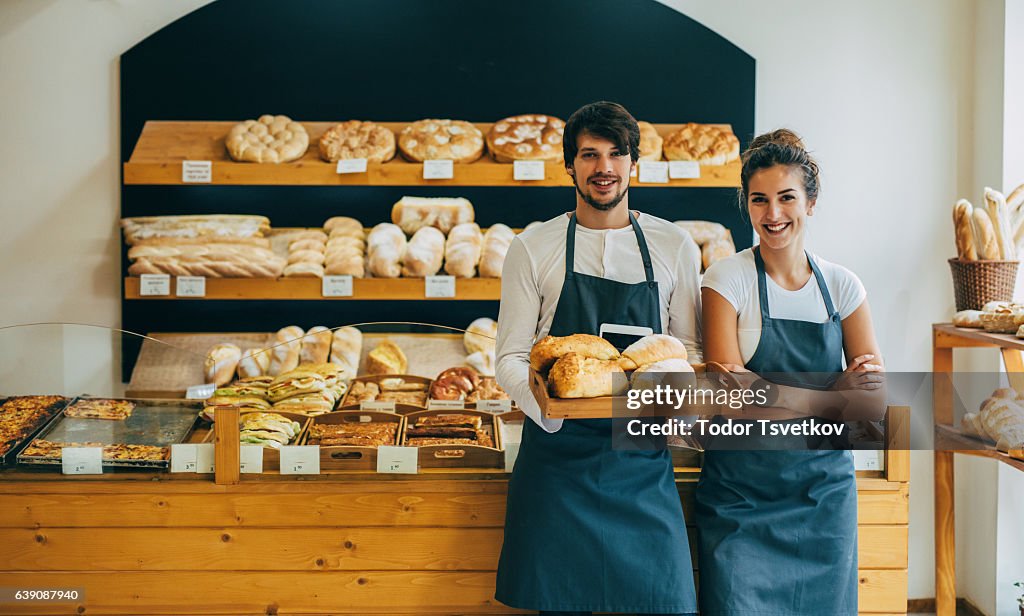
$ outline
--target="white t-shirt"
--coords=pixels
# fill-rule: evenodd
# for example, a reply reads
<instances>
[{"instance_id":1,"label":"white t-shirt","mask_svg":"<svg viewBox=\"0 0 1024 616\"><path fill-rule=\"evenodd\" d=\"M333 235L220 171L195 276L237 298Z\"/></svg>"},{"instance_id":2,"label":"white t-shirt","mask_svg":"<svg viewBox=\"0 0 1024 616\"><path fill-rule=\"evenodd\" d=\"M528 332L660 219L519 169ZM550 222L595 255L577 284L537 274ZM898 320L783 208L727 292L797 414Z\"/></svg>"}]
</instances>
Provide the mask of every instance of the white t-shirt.
<instances>
[{"instance_id":1,"label":"white t-shirt","mask_svg":"<svg viewBox=\"0 0 1024 616\"><path fill-rule=\"evenodd\" d=\"M716 262L705 272L701 285L715 291L724 297L737 310L739 347L744 363L748 362L757 349L761 333L761 319L757 275L753 249L746 249L737 254ZM770 276L766 276L770 317L777 318L822 323L829 319L816 277L812 274L803 288L793 291L784 289L774 282ZM820 270L835 308L839 313L841 319L845 319L861 305L866 297L866 292L859 278L849 270L812 254L812 258Z\"/></svg>"},{"instance_id":2,"label":"white t-shirt","mask_svg":"<svg viewBox=\"0 0 1024 616\"><path fill-rule=\"evenodd\" d=\"M561 428L562 419L544 419L529 387L529 353L534 343L548 333L557 306L565 276L565 246L569 217L563 214L518 235L511 243L503 267L496 353L496 380L527 415L547 431L554 432ZM672 223L642 212L637 218L651 254L654 277L658 284L662 328L664 332L681 339L693 361L700 361L700 296L699 283L700 251L688 233ZM643 282L646 278L637 240L631 225L618 229L602 230L588 229L577 224L575 239L575 272L627 283Z\"/></svg>"}]
</instances>

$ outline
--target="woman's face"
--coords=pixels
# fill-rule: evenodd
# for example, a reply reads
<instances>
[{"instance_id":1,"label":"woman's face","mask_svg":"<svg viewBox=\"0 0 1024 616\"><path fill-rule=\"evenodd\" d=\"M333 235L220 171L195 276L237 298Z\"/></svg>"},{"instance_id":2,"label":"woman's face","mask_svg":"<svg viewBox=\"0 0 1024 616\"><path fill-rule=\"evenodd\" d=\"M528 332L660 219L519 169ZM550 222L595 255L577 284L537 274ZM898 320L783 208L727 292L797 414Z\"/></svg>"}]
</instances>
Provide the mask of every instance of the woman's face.
<instances>
[{"instance_id":1,"label":"woman's face","mask_svg":"<svg viewBox=\"0 0 1024 616\"><path fill-rule=\"evenodd\" d=\"M802 180L802 172L797 166L777 165L754 173L749 180L747 207L752 225L760 239L761 245L774 250L784 249L802 238L807 217L813 214L815 201L808 201Z\"/></svg>"}]
</instances>

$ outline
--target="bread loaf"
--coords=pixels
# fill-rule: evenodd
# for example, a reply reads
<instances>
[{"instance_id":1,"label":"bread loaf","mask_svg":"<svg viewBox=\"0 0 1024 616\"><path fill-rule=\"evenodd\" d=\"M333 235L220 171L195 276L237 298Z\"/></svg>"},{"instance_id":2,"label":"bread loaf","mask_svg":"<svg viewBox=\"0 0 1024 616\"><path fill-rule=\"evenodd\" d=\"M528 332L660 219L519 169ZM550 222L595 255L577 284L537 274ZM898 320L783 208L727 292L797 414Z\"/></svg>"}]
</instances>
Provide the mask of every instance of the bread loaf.
<instances>
[{"instance_id":1,"label":"bread loaf","mask_svg":"<svg viewBox=\"0 0 1024 616\"><path fill-rule=\"evenodd\" d=\"M992 221L993 229L999 249L999 259L1008 260L1016 260L1016 251L1012 241L1013 235L1010 226L1008 213L1005 199L1001 193L990 188L986 187L984 193L987 212Z\"/></svg>"},{"instance_id":2,"label":"bread loaf","mask_svg":"<svg viewBox=\"0 0 1024 616\"><path fill-rule=\"evenodd\" d=\"M1000 250L990 216L983 208L975 208L972 213L972 217L975 245L979 258L985 260L995 260L1000 258Z\"/></svg>"},{"instance_id":3,"label":"bread loaf","mask_svg":"<svg viewBox=\"0 0 1024 616\"><path fill-rule=\"evenodd\" d=\"M284 270L283 275L286 277L313 277L322 278L325 272L323 264L306 262L298 262L288 265Z\"/></svg>"},{"instance_id":4,"label":"bread loaf","mask_svg":"<svg viewBox=\"0 0 1024 616\"><path fill-rule=\"evenodd\" d=\"M328 328L321 326L313 326L306 334L303 338L300 351L300 364L322 364L327 362L329 358L333 336L332 332Z\"/></svg>"},{"instance_id":5,"label":"bread loaf","mask_svg":"<svg viewBox=\"0 0 1024 616\"><path fill-rule=\"evenodd\" d=\"M288 326L283 328L276 333L270 349L270 363L266 373L271 376L278 376L283 373L290 371L296 368L299 362L302 339L304 333L303 329L297 326Z\"/></svg>"},{"instance_id":6,"label":"bread loaf","mask_svg":"<svg viewBox=\"0 0 1024 616\"><path fill-rule=\"evenodd\" d=\"M515 237L515 232L507 226L499 223L490 227L484 235L483 244L479 267L480 276L490 278L500 278L505 258L511 243Z\"/></svg>"},{"instance_id":7,"label":"bread loaf","mask_svg":"<svg viewBox=\"0 0 1024 616\"><path fill-rule=\"evenodd\" d=\"M622 357L619 362L625 370L634 370L644 365L668 359L687 360L687 351L682 342L673 336L662 334L652 334L638 340L626 348L622 353Z\"/></svg>"},{"instance_id":8,"label":"bread loaf","mask_svg":"<svg viewBox=\"0 0 1024 616\"><path fill-rule=\"evenodd\" d=\"M712 240L702 246L701 250L703 266L705 270L717 261L737 253L731 237L727 233L727 237Z\"/></svg>"},{"instance_id":9,"label":"bread loaf","mask_svg":"<svg viewBox=\"0 0 1024 616\"><path fill-rule=\"evenodd\" d=\"M242 352L237 368L238 378L245 378L257 377L266 374L270 364L270 355L266 349L250 348Z\"/></svg>"},{"instance_id":10,"label":"bread loaf","mask_svg":"<svg viewBox=\"0 0 1024 616\"><path fill-rule=\"evenodd\" d=\"M361 222L354 218L343 216L338 216L327 219L324 224L324 229L330 237L352 237L362 239L365 235L364 227Z\"/></svg>"},{"instance_id":11,"label":"bread loaf","mask_svg":"<svg viewBox=\"0 0 1024 616\"><path fill-rule=\"evenodd\" d=\"M558 359L551 368L548 378L548 384L552 395L559 398L589 398L622 394L629 385L622 369L616 361L595 359L571 352Z\"/></svg>"},{"instance_id":12,"label":"bread loaf","mask_svg":"<svg viewBox=\"0 0 1024 616\"><path fill-rule=\"evenodd\" d=\"M349 369L354 376L358 372L362 350L362 332L355 327L342 327L334 331L331 349L330 363L338 365Z\"/></svg>"},{"instance_id":13,"label":"bread loaf","mask_svg":"<svg viewBox=\"0 0 1024 616\"><path fill-rule=\"evenodd\" d=\"M474 218L474 211L471 202L464 198L432 198L404 196L393 205L391 216L392 222L400 227L407 234L412 235L422 227L431 226L438 228L441 232L447 235L456 225L473 222Z\"/></svg>"},{"instance_id":14,"label":"bread loaf","mask_svg":"<svg viewBox=\"0 0 1024 616\"><path fill-rule=\"evenodd\" d=\"M473 368L482 376L494 376L496 364L495 351L492 349L485 351L477 351L467 355L465 362L469 366Z\"/></svg>"},{"instance_id":15,"label":"bread loaf","mask_svg":"<svg viewBox=\"0 0 1024 616\"><path fill-rule=\"evenodd\" d=\"M323 252L319 250L297 250L295 251L289 251L288 264L291 265L298 263L309 263L321 265L325 262L325 256Z\"/></svg>"},{"instance_id":16,"label":"bread loaf","mask_svg":"<svg viewBox=\"0 0 1024 616\"><path fill-rule=\"evenodd\" d=\"M408 366L406 356L399 346L389 339L384 339L368 354L366 362L366 373L372 375L397 374L405 374Z\"/></svg>"},{"instance_id":17,"label":"bread loaf","mask_svg":"<svg viewBox=\"0 0 1024 616\"><path fill-rule=\"evenodd\" d=\"M383 278L398 278L401 274L401 262L407 246L405 235L398 226L388 223L380 223L373 228L367 238L367 268L373 276Z\"/></svg>"},{"instance_id":18,"label":"bread loaf","mask_svg":"<svg viewBox=\"0 0 1024 616\"><path fill-rule=\"evenodd\" d=\"M465 223L456 226L449 232L445 250L445 271L450 275L462 278L470 278L474 276L479 262L482 250L483 237L479 227L476 223Z\"/></svg>"},{"instance_id":19,"label":"bread loaf","mask_svg":"<svg viewBox=\"0 0 1024 616\"><path fill-rule=\"evenodd\" d=\"M361 278L365 276L365 260L362 253L351 251L346 253L336 253L328 257L325 266L325 275L349 275L357 278Z\"/></svg>"},{"instance_id":20,"label":"bread loaf","mask_svg":"<svg viewBox=\"0 0 1024 616\"><path fill-rule=\"evenodd\" d=\"M445 248L445 236L441 231L433 227L426 227L418 229L409 242L403 257L402 276L420 278L436 275L440 269L444 258Z\"/></svg>"},{"instance_id":21,"label":"bread loaf","mask_svg":"<svg viewBox=\"0 0 1024 616\"><path fill-rule=\"evenodd\" d=\"M1014 189L1006 198L1006 202L1011 214L1024 206L1024 184L1021 184Z\"/></svg>"},{"instance_id":22,"label":"bread loaf","mask_svg":"<svg viewBox=\"0 0 1024 616\"><path fill-rule=\"evenodd\" d=\"M674 389L682 390L697 383L693 367L684 359L676 358L669 358L643 365L634 371L630 378L630 388L635 389L653 389L659 384L671 385ZM620 367L623 361L620 359Z\"/></svg>"},{"instance_id":23,"label":"bread loaf","mask_svg":"<svg viewBox=\"0 0 1024 616\"><path fill-rule=\"evenodd\" d=\"M977 260L977 253L974 244L973 232L971 222L973 207L971 203L965 199L961 199L954 206L953 213L954 227L958 257L963 260Z\"/></svg>"},{"instance_id":24,"label":"bread loaf","mask_svg":"<svg viewBox=\"0 0 1024 616\"><path fill-rule=\"evenodd\" d=\"M680 220L674 223L689 233L694 241L698 246L702 246L714 240L725 238L728 234L727 228L721 224L709 221L697 220L698 221Z\"/></svg>"},{"instance_id":25,"label":"bread loaf","mask_svg":"<svg viewBox=\"0 0 1024 616\"><path fill-rule=\"evenodd\" d=\"M498 327L497 322L490 318L482 317L473 321L467 328L464 335L464 347L467 354L485 351L494 352Z\"/></svg>"},{"instance_id":26,"label":"bread loaf","mask_svg":"<svg viewBox=\"0 0 1024 616\"><path fill-rule=\"evenodd\" d=\"M608 341L600 337L587 334L575 334L563 337L547 336L534 345L530 354L530 365L536 371L541 373L545 372L560 358L569 353L575 353L583 357L605 360L617 360L620 356L618 350Z\"/></svg>"},{"instance_id":27,"label":"bread loaf","mask_svg":"<svg viewBox=\"0 0 1024 616\"><path fill-rule=\"evenodd\" d=\"M954 325L958 327L977 328L982 328L983 326L981 319L981 311L975 310L964 310L954 314L952 321Z\"/></svg>"},{"instance_id":28,"label":"bread loaf","mask_svg":"<svg viewBox=\"0 0 1024 616\"><path fill-rule=\"evenodd\" d=\"M207 383L213 383L218 387L225 385L233 380L236 369L241 358L241 350L238 346L228 343L216 344L208 350L204 365Z\"/></svg>"},{"instance_id":29,"label":"bread loaf","mask_svg":"<svg viewBox=\"0 0 1024 616\"><path fill-rule=\"evenodd\" d=\"M290 255L300 251L314 251L322 254L326 248L326 239L322 240L307 238L301 239L292 239L287 247Z\"/></svg>"}]
</instances>

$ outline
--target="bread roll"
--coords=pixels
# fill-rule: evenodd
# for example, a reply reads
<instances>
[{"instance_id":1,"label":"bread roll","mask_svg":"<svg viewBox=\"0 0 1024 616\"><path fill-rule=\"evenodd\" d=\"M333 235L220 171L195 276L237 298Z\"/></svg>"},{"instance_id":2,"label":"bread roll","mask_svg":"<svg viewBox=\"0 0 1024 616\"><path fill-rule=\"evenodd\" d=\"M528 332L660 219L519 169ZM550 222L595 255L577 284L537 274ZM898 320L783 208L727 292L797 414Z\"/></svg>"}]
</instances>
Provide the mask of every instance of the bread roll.
<instances>
[{"instance_id":1,"label":"bread roll","mask_svg":"<svg viewBox=\"0 0 1024 616\"><path fill-rule=\"evenodd\" d=\"M237 368L238 378L245 378L261 376L267 373L270 363L270 355L266 349L250 348L242 352Z\"/></svg>"},{"instance_id":2,"label":"bread roll","mask_svg":"<svg viewBox=\"0 0 1024 616\"><path fill-rule=\"evenodd\" d=\"M361 222L354 218L342 216L329 218L324 224L324 229L330 237L353 237L362 239L365 234L364 228Z\"/></svg>"},{"instance_id":3,"label":"bread roll","mask_svg":"<svg viewBox=\"0 0 1024 616\"><path fill-rule=\"evenodd\" d=\"M324 252L317 250L298 250L289 252L288 263L290 265L298 263L310 263L322 265L325 260Z\"/></svg>"},{"instance_id":4,"label":"bread roll","mask_svg":"<svg viewBox=\"0 0 1024 616\"><path fill-rule=\"evenodd\" d=\"M553 396L560 398L589 398L622 394L629 385L622 369L616 361L595 359L571 352L558 359L551 368L548 378L549 388ZM617 374L622 376L615 378Z\"/></svg>"},{"instance_id":5,"label":"bread roll","mask_svg":"<svg viewBox=\"0 0 1024 616\"><path fill-rule=\"evenodd\" d=\"M360 238L348 236L340 236L338 237L333 237L326 243L324 251L327 256L334 252L345 251L357 251L361 253L365 252L366 246L366 242L364 238Z\"/></svg>"},{"instance_id":6,"label":"bread roll","mask_svg":"<svg viewBox=\"0 0 1024 616\"><path fill-rule=\"evenodd\" d=\"M291 243L294 243L301 240L314 240L321 244L328 242L328 235L324 232L318 229L307 229L305 230L287 234Z\"/></svg>"},{"instance_id":7,"label":"bread roll","mask_svg":"<svg viewBox=\"0 0 1024 616\"><path fill-rule=\"evenodd\" d=\"M328 328L321 326L313 326L306 334L303 338L300 351L300 364L322 364L327 362L329 358L333 336L332 332Z\"/></svg>"},{"instance_id":8,"label":"bread roll","mask_svg":"<svg viewBox=\"0 0 1024 616\"><path fill-rule=\"evenodd\" d=\"M530 355L530 365L536 371L542 373L546 371L560 358L569 353L575 353L583 357L605 360L618 360L620 355L617 349L608 341L600 337L587 334L574 334L569 336L559 337L548 335L533 346Z\"/></svg>"},{"instance_id":9,"label":"bread roll","mask_svg":"<svg viewBox=\"0 0 1024 616\"><path fill-rule=\"evenodd\" d=\"M402 275L406 277L420 278L436 275L440 269L444 258L445 248L445 237L443 233L434 227L424 227L417 231L408 243L403 259Z\"/></svg>"},{"instance_id":10,"label":"bread roll","mask_svg":"<svg viewBox=\"0 0 1024 616\"><path fill-rule=\"evenodd\" d=\"M450 198L446 197L434 198L404 196L393 205L391 216L392 222L398 225L407 234L412 235L421 228L428 226L436 227L443 233L447 235L456 225L473 222L474 218L474 212L472 204L465 198Z\"/></svg>"},{"instance_id":11,"label":"bread roll","mask_svg":"<svg viewBox=\"0 0 1024 616\"><path fill-rule=\"evenodd\" d=\"M324 274L324 265L317 263L299 262L288 265L284 270L283 275L286 277L311 277L322 278Z\"/></svg>"},{"instance_id":12,"label":"bread roll","mask_svg":"<svg viewBox=\"0 0 1024 616\"><path fill-rule=\"evenodd\" d=\"M979 258L983 260L994 260L1000 258L1000 251L999 244L996 238L991 219L988 213L982 208L975 208L972 213L972 217L975 245Z\"/></svg>"},{"instance_id":13,"label":"bread roll","mask_svg":"<svg viewBox=\"0 0 1024 616\"><path fill-rule=\"evenodd\" d=\"M326 248L326 240L321 240L304 238L302 239L294 239L289 243L288 248L289 254L291 254L299 251L308 250L323 253Z\"/></svg>"},{"instance_id":14,"label":"bread roll","mask_svg":"<svg viewBox=\"0 0 1024 616\"><path fill-rule=\"evenodd\" d=\"M682 342L673 336L662 334L652 334L638 340L625 349L619 362L625 370L634 370L644 365L668 359L687 359L687 351Z\"/></svg>"},{"instance_id":15,"label":"bread roll","mask_svg":"<svg viewBox=\"0 0 1024 616\"><path fill-rule=\"evenodd\" d=\"M494 352L498 327L497 322L490 318L482 317L473 321L467 328L464 335L464 347L467 354L472 354L477 352L486 351Z\"/></svg>"},{"instance_id":16,"label":"bread roll","mask_svg":"<svg viewBox=\"0 0 1024 616\"><path fill-rule=\"evenodd\" d=\"M955 313L952 320L954 325L958 327L979 328L983 327L981 320L981 311L975 310L965 310Z\"/></svg>"},{"instance_id":17,"label":"bread roll","mask_svg":"<svg viewBox=\"0 0 1024 616\"><path fill-rule=\"evenodd\" d=\"M450 275L462 278L470 278L474 276L481 256L483 237L479 227L476 223L466 223L455 226L448 235L445 251L445 271Z\"/></svg>"},{"instance_id":18,"label":"bread roll","mask_svg":"<svg viewBox=\"0 0 1024 616\"><path fill-rule=\"evenodd\" d=\"M480 277L500 278L505 258L511 243L515 236L515 232L507 226L499 223L490 227L484 235L482 251L479 268Z\"/></svg>"},{"instance_id":19,"label":"bread roll","mask_svg":"<svg viewBox=\"0 0 1024 616\"><path fill-rule=\"evenodd\" d=\"M208 350L204 365L207 383L213 383L218 387L225 385L233 380L236 369L241 358L241 350L238 346L228 343L216 344Z\"/></svg>"},{"instance_id":20,"label":"bread roll","mask_svg":"<svg viewBox=\"0 0 1024 616\"><path fill-rule=\"evenodd\" d=\"M326 275L349 275L357 278L361 278L365 276L365 259L361 253L351 252L347 253L337 253L329 257L325 263L324 270Z\"/></svg>"},{"instance_id":21,"label":"bread roll","mask_svg":"<svg viewBox=\"0 0 1024 616\"><path fill-rule=\"evenodd\" d=\"M473 368L482 376L494 376L496 362L494 349L484 351L477 351L468 355L465 361L467 365Z\"/></svg>"},{"instance_id":22,"label":"bread roll","mask_svg":"<svg viewBox=\"0 0 1024 616\"><path fill-rule=\"evenodd\" d=\"M388 223L380 223L373 228L367 238L367 268L373 276L383 278L398 278L401 274L401 262L407 247L407 243L404 232L398 226Z\"/></svg>"},{"instance_id":23,"label":"bread roll","mask_svg":"<svg viewBox=\"0 0 1024 616\"><path fill-rule=\"evenodd\" d=\"M389 339L384 339L368 354L366 362L366 373L372 375L395 374L405 374L407 370L407 360L405 354L398 345Z\"/></svg>"},{"instance_id":24,"label":"bread roll","mask_svg":"<svg viewBox=\"0 0 1024 616\"><path fill-rule=\"evenodd\" d=\"M634 371L630 379L630 385L632 389L652 389L661 384L669 385L677 390L682 390L689 386L696 386L696 378L694 369L685 359L669 358L644 365ZM620 367L623 362L620 358Z\"/></svg>"},{"instance_id":25,"label":"bread roll","mask_svg":"<svg viewBox=\"0 0 1024 616\"><path fill-rule=\"evenodd\" d=\"M986 210L992 221L993 228L999 249L999 259L1008 260L1016 260L1016 251L1012 241L1013 235L1009 221L1009 216L1004 196L999 192L986 186L984 190Z\"/></svg>"},{"instance_id":26,"label":"bread roll","mask_svg":"<svg viewBox=\"0 0 1024 616\"><path fill-rule=\"evenodd\" d=\"M971 225L971 219L973 207L969 201L961 199L954 206L953 213L954 227L958 257L963 260L977 260L977 252L974 245L973 232Z\"/></svg>"},{"instance_id":27,"label":"bread roll","mask_svg":"<svg viewBox=\"0 0 1024 616\"><path fill-rule=\"evenodd\" d=\"M350 368L353 373L358 372L363 343L361 331L353 327L342 327L334 331L331 349L330 363Z\"/></svg>"}]
</instances>

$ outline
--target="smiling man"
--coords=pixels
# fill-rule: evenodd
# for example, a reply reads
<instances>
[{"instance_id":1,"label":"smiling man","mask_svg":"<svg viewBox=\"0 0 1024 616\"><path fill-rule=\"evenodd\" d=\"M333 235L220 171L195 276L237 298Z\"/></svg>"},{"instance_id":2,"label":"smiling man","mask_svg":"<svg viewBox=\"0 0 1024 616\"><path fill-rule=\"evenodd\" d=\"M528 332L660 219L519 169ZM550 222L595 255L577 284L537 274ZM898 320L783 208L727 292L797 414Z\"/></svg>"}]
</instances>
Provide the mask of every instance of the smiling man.
<instances>
[{"instance_id":1,"label":"smiling man","mask_svg":"<svg viewBox=\"0 0 1024 616\"><path fill-rule=\"evenodd\" d=\"M567 120L563 141L565 166L576 188L576 208L517 236L509 249L503 271L497 347L497 380L529 417L509 487L504 542L498 569L496 598L510 606L553 614L588 614L593 611L639 614L696 614L692 568L682 512L668 451L620 451L612 448L612 419L558 420L545 419L528 386L529 353L534 343L546 335L598 334L602 324L644 327L682 339L692 357L699 359L699 250L688 234L673 223L629 209L629 181L639 155L639 129L636 121L620 104L600 102L583 106Z\"/></svg>"}]
</instances>

